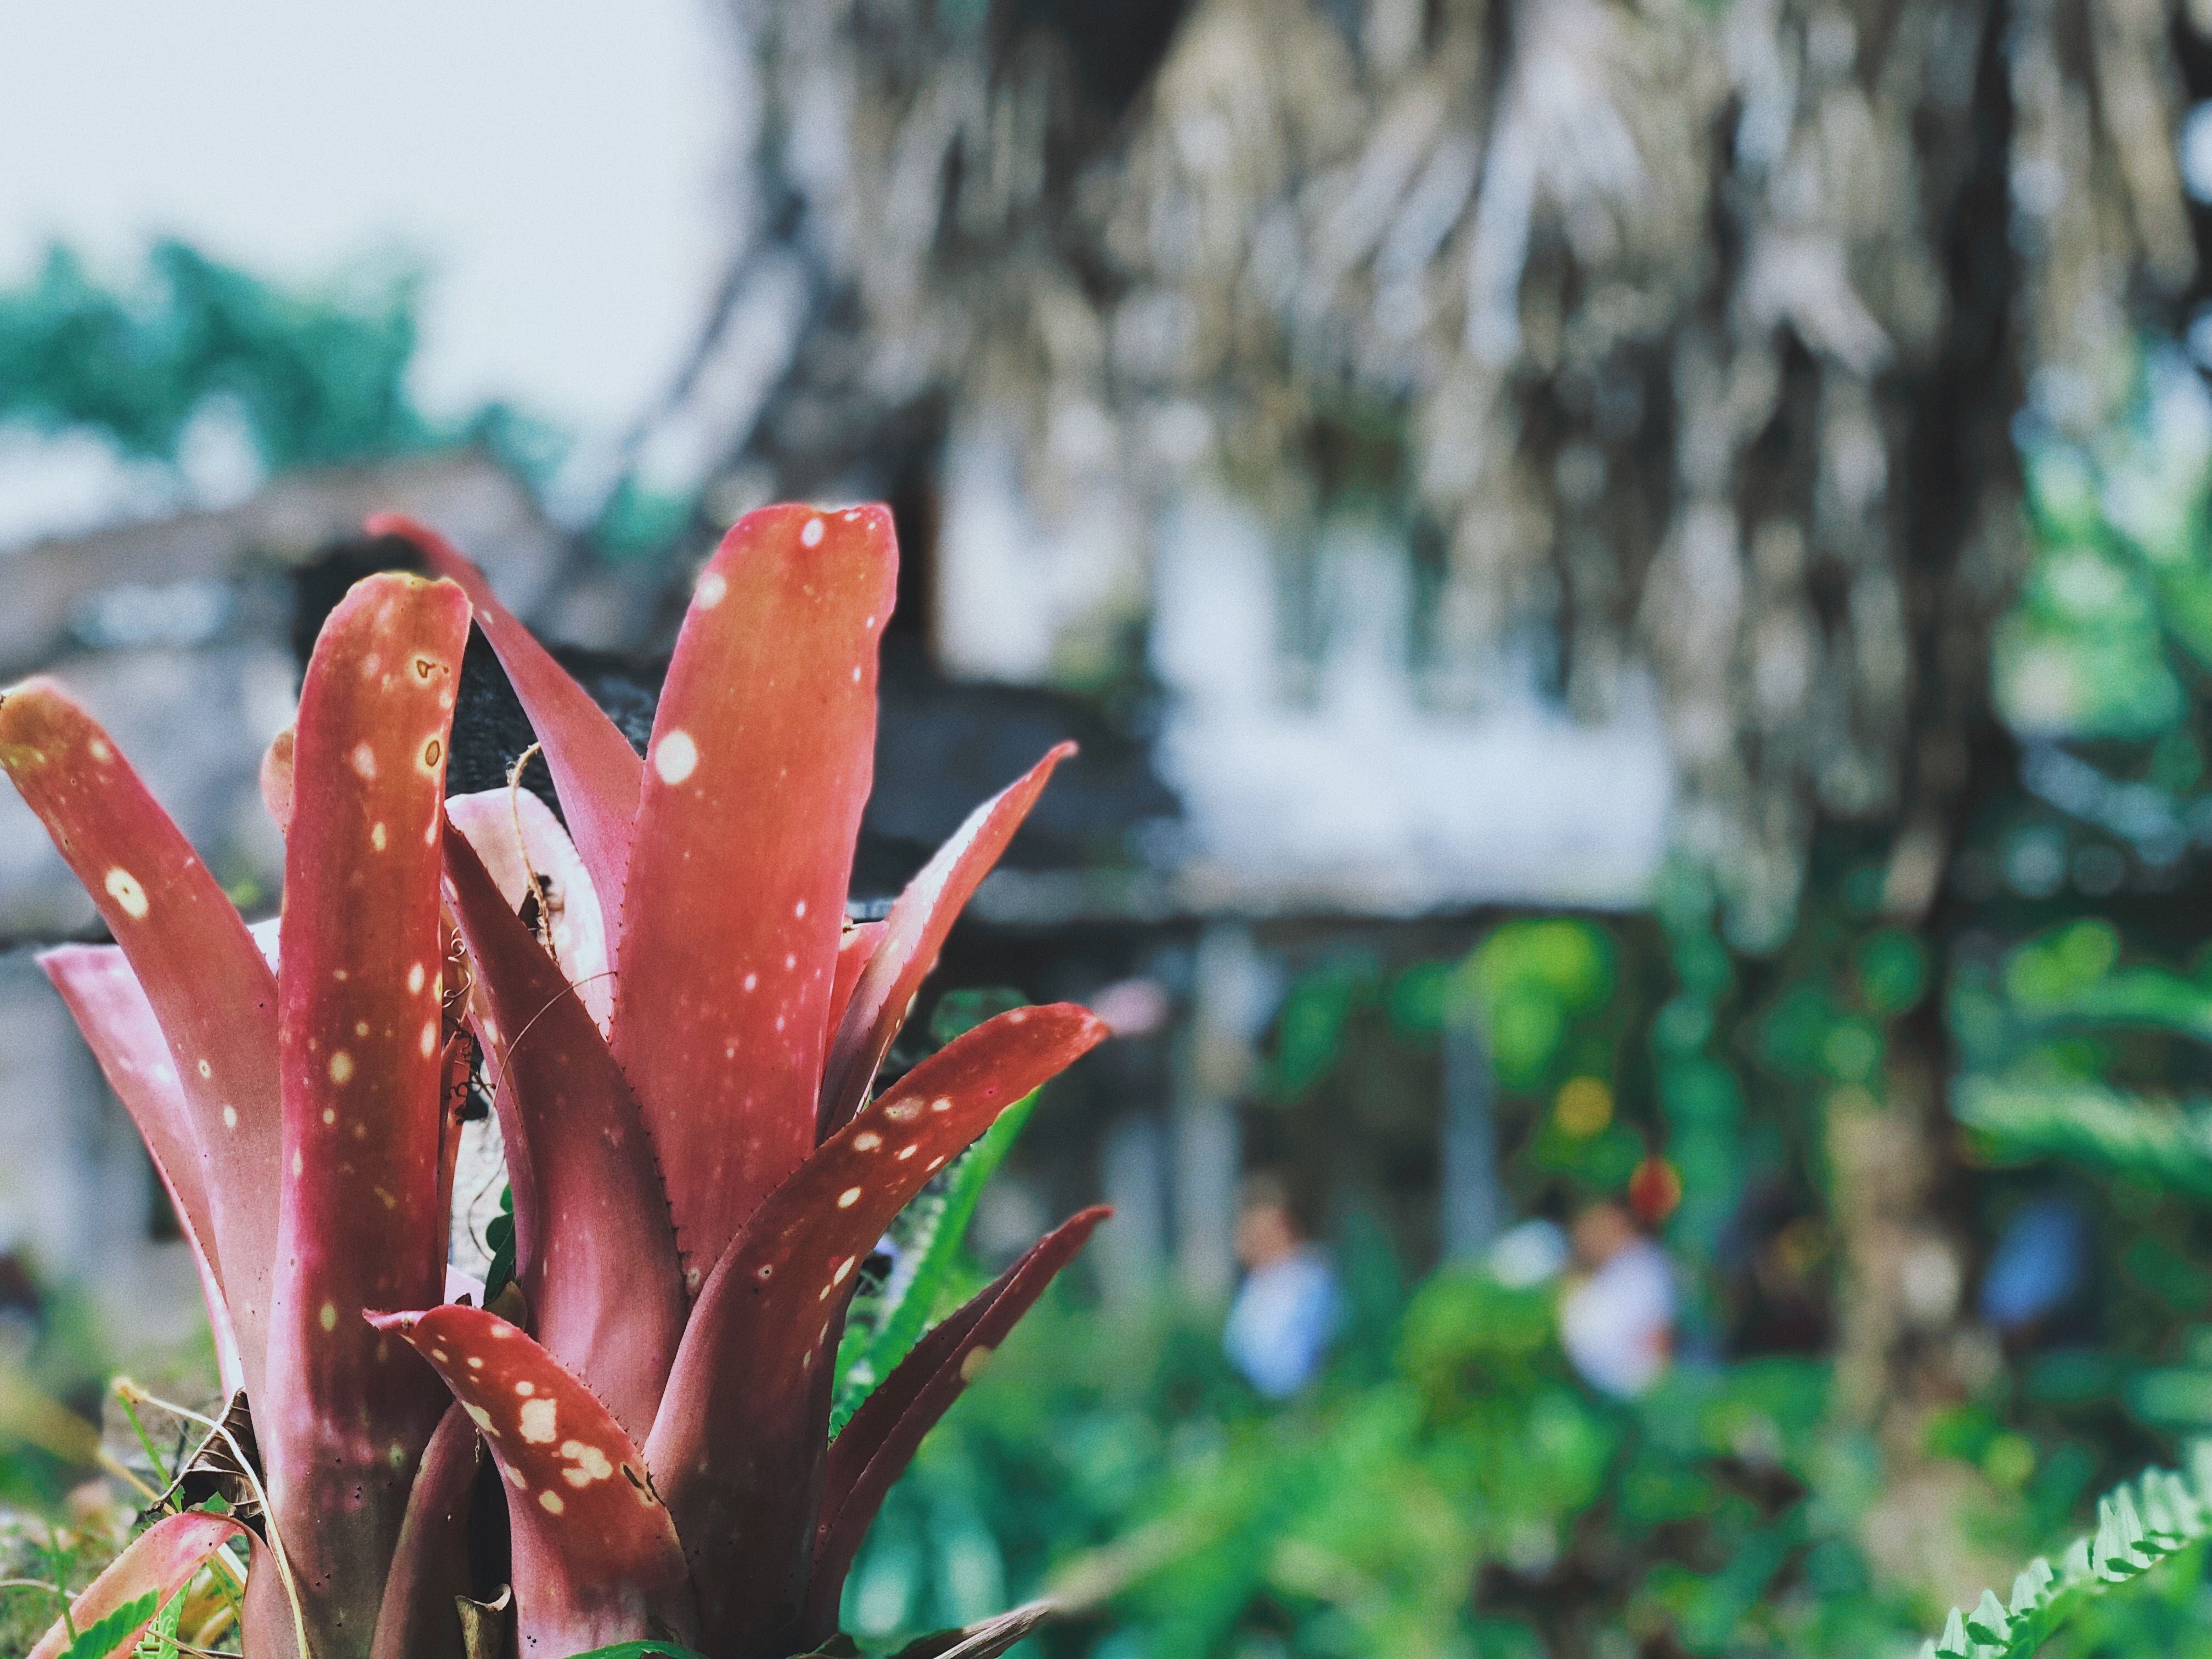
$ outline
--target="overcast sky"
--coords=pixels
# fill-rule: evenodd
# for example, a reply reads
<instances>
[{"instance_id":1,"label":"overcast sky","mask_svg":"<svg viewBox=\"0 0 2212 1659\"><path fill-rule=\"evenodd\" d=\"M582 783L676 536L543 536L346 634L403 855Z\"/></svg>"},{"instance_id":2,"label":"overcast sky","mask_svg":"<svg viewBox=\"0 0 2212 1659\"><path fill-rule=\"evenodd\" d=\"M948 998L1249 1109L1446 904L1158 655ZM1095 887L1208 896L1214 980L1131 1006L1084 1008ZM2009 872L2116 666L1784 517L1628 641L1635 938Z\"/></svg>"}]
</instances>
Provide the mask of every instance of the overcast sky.
<instances>
[{"instance_id":1,"label":"overcast sky","mask_svg":"<svg viewBox=\"0 0 2212 1659\"><path fill-rule=\"evenodd\" d=\"M619 428L661 384L696 324L727 235L736 94L721 13L709 0L380 0L373 7L308 0L0 0L0 283L18 282L51 238L65 238L121 270L153 233L179 233L217 257L283 277L312 280L359 256L397 250L421 256L432 269L419 396L439 413L501 395L592 436Z\"/></svg>"}]
</instances>

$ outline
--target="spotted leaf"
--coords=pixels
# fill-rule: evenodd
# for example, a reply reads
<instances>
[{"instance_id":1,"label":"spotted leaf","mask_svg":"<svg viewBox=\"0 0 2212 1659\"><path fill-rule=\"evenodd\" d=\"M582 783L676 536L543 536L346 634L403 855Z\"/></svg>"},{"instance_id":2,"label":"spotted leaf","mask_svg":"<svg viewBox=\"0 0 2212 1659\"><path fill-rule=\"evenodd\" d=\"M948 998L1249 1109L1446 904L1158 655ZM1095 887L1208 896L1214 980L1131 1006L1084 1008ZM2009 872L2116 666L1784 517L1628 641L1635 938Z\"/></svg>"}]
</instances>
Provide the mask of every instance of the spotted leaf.
<instances>
[{"instance_id":1,"label":"spotted leaf","mask_svg":"<svg viewBox=\"0 0 2212 1659\"><path fill-rule=\"evenodd\" d=\"M434 1381L410 1356L360 1322L362 1308L434 1303L442 1292L447 1224L440 1211L443 1063L439 868L444 764L469 609L456 586L385 574L359 583L327 620L306 675L295 731L294 802L280 940L283 1131L280 1233L269 1366L272 1384L253 1400L280 1530L293 1555L317 1652L356 1652L372 1626L416 1462L444 1406Z\"/></svg>"},{"instance_id":2,"label":"spotted leaf","mask_svg":"<svg viewBox=\"0 0 2212 1659\"><path fill-rule=\"evenodd\" d=\"M762 1206L709 1276L684 1338L647 1449L654 1467L668 1471L668 1499L694 1562L732 1559L751 1563L746 1573L723 1578L701 1572L702 1616L709 1646L748 1650L799 1617L808 1571L835 1336L860 1263L892 1219L935 1172L988 1127L998 1114L1059 1073L1106 1036L1104 1024L1078 1006L1018 1008L969 1032L916 1067L823 1146Z\"/></svg>"},{"instance_id":3,"label":"spotted leaf","mask_svg":"<svg viewBox=\"0 0 2212 1659\"><path fill-rule=\"evenodd\" d=\"M436 532L402 514L372 517L366 527L369 534L399 536L421 550L432 573L459 584L474 608L476 619L501 661L540 742L577 851L591 872L611 937L618 931L623 878L641 770L636 752L608 716L497 599L480 570Z\"/></svg>"},{"instance_id":4,"label":"spotted leaf","mask_svg":"<svg viewBox=\"0 0 2212 1659\"><path fill-rule=\"evenodd\" d=\"M561 969L510 908L468 841L453 835L446 843L447 893L469 951L478 1027L487 1045L514 1194L515 1271L540 1342L561 1361L587 1377L619 1420L641 1437L649 1427L688 1310L666 1198L635 1099L598 1028Z\"/></svg>"},{"instance_id":5,"label":"spotted leaf","mask_svg":"<svg viewBox=\"0 0 2212 1659\"><path fill-rule=\"evenodd\" d=\"M698 580L658 708L626 882L634 895L618 942L614 1044L656 1144L687 1266L711 1267L743 1221L813 1148L826 1026L854 842L872 777L877 641L892 605L896 555L889 513L879 507L827 513L783 506L750 514L732 530Z\"/></svg>"},{"instance_id":6,"label":"spotted leaf","mask_svg":"<svg viewBox=\"0 0 2212 1659\"><path fill-rule=\"evenodd\" d=\"M1075 744L1063 742L1022 778L975 810L901 893L836 1028L824 1068L820 1119L825 1133L842 1126L859 1105L960 912L1030 811L1059 762L1074 752Z\"/></svg>"},{"instance_id":7,"label":"spotted leaf","mask_svg":"<svg viewBox=\"0 0 2212 1659\"><path fill-rule=\"evenodd\" d=\"M226 1293L249 1388L262 1379L278 1227L273 1184L279 1158L276 983L238 913L191 848L100 726L51 682L33 679L0 696L0 762L102 911L160 1026L189 1117L188 1134L172 1140L170 1175L204 1194L210 1264Z\"/></svg>"},{"instance_id":8,"label":"spotted leaf","mask_svg":"<svg viewBox=\"0 0 2212 1659\"><path fill-rule=\"evenodd\" d=\"M522 1652L563 1655L652 1635L653 1620L683 1637L695 1626L690 1583L674 1526L632 1441L588 1388L527 1335L485 1310L446 1305L423 1312L372 1316L376 1328L402 1337L432 1364L481 1432L507 1486Z\"/></svg>"}]
</instances>

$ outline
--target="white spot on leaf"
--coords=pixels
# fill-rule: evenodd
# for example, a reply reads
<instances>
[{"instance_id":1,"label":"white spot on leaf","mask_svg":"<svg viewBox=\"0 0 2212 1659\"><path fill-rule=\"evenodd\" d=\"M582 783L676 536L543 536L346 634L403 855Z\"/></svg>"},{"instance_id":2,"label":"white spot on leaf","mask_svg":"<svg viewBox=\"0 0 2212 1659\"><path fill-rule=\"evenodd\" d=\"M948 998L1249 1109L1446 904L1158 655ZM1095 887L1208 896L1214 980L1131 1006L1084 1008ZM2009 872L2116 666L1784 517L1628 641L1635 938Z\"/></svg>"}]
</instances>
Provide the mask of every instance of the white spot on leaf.
<instances>
[{"instance_id":1,"label":"white spot on leaf","mask_svg":"<svg viewBox=\"0 0 2212 1659\"><path fill-rule=\"evenodd\" d=\"M527 1400L520 1408L520 1418L523 1439L532 1443L551 1443L557 1437L556 1417L556 1402L549 1397Z\"/></svg>"},{"instance_id":2,"label":"white spot on leaf","mask_svg":"<svg viewBox=\"0 0 2212 1659\"><path fill-rule=\"evenodd\" d=\"M685 781L695 771L698 760L697 748L692 738L684 731L674 730L661 736L653 746L653 764L659 777L667 784L677 785Z\"/></svg>"},{"instance_id":3,"label":"white spot on leaf","mask_svg":"<svg viewBox=\"0 0 2212 1659\"><path fill-rule=\"evenodd\" d=\"M149 901L142 884L129 872L117 866L108 872L104 884L107 893L127 915L135 920L145 918L149 909Z\"/></svg>"}]
</instances>

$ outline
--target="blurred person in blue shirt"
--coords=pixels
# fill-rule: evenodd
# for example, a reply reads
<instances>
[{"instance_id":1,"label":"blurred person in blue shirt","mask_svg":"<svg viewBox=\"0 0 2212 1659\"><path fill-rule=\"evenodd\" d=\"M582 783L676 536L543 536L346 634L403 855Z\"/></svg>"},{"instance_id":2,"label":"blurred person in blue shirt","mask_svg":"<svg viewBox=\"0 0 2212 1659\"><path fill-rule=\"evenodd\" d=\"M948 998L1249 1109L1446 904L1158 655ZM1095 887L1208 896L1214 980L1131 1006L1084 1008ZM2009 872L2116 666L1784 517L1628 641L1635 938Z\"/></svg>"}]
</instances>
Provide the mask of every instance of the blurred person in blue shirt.
<instances>
[{"instance_id":1,"label":"blurred person in blue shirt","mask_svg":"<svg viewBox=\"0 0 2212 1659\"><path fill-rule=\"evenodd\" d=\"M1978 1301L1980 1316L2014 1352L2038 1346L2065 1332L2068 1315L2081 1310L2089 1285L2092 1248L2088 1219L2079 1205L2065 1196L2048 1195L2030 1200L2014 1212L2002 1228L1982 1280Z\"/></svg>"},{"instance_id":2,"label":"blurred person in blue shirt","mask_svg":"<svg viewBox=\"0 0 2212 1659\"><path fill-rule=\"evenodd\" d=\"M1273 1401L1294 1395L1318 1373L1341 1316L1340 1298L1335 1272L1325 1251L1309 1239L1299 1224L1287 1190L1279 1179L1261 1174L1247 1180L1242 1197L1235 1237L1236 1253L1245 1271L1224 1328L1224 1345L1231 1361L1259 1393Z\"/></svg>"}]
</instances>

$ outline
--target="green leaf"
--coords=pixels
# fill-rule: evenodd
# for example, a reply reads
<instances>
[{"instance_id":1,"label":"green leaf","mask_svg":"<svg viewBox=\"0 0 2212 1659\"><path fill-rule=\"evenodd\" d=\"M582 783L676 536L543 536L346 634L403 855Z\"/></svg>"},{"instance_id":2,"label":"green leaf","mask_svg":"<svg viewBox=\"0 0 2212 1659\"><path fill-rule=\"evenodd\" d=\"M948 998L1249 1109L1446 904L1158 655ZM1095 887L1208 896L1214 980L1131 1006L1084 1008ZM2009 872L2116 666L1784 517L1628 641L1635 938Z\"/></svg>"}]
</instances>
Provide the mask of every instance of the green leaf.
<instances>
[{"instance_id":1,"label":"green leaf","mask_svg":"<svg viewBox=\"0 0 2212 1659\"><path fill-rule=\"evenodd\" d=\"M514 1202L511 1186L502 1187L499 1212L485 1226L485 1240L492 1253L486 1274L483 1298L487 1307L514 1280L516 1259Z\"/></svg>"},{"instance_id":2,"label":"green leaf","mask_svg":"<svg viewBox=\"0 0 2212 1659\"><path fill-rule=\"evenodd\" d=\"M592 1650L577 1656L574 1659L706 1659L695 1650L671 1642L647 1640L629 1642ZM827 1655L833 1650L825 1649L819 1651Z\"/></svg>"},{"instance_id":3,"label":"green leaf","mask_svg":"<svg viewBox=\"0 0 2212 1659\"><path fill-rule=\"evenodd\" d=\"M151 1590L125 1604L78 1633L65 1652L64 1659L109 1659L131 1635L154 1617L160 1605L159 1592Z\"/></svg>"},{"instance_id":4,"label":"green leaf","mask_svg":"<svg viewBox=\"0 0 2212 1659\"><path fill-rule=\"evenodd\" d=\"M180 1659L179 1632L185 1596L178 1593L159 1609L149 1628L141 1638L136 1650L138 1659Z\"/></svg>"},{"instance_id":5,"label":"green leaf","mask_svg":"<svg viewBox=\"0 0 2212 1659\"><path fill-rule=\"evenodd\" d=\"M871 1392L902 1361L931 1326L962 1275L964 1261L963 1240L986 1185L1005 1160L1034 1111L1039 1097L1034 1092L1006 1109L992 1126L902 1216L896 1235L900 1252L889 1279L866 1307L857 1307L840 1345L837 1395L833 1408L831 1432L839 1432Z\"/></svg>"}]
</instances>

